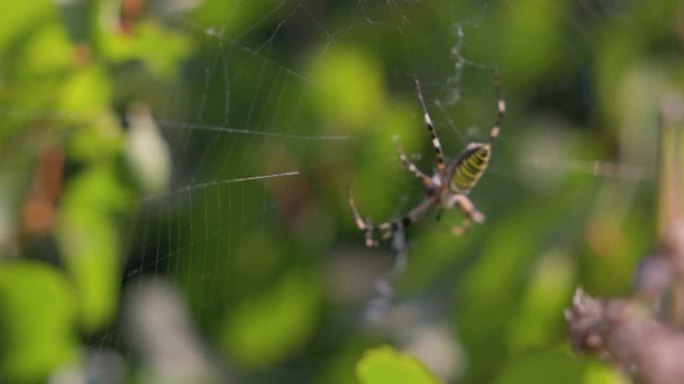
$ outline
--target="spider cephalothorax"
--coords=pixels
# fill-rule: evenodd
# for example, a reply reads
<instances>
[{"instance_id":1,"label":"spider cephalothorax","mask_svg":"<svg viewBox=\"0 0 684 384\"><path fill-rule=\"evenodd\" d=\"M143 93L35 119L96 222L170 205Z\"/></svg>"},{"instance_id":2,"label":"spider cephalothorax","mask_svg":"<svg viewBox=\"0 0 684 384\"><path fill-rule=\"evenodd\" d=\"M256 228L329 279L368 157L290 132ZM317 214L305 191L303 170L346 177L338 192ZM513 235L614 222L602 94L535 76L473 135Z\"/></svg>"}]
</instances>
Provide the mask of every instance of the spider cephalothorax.
<instances>
[{"instance_id":1,"label":"spider cephalothorax","mask_svg":"<svg viewBox=\"0 0 684 384\"><path fill-rule=\"evenodd\" d=\"M424 122L431 136L433 147L436 153L435 175L429 176L422 172L406 155L397 142L397 149L400 159L408 170L421 180L427 190L426 198L401 218L375 225L362 218L357 209L349 188L348 191L348 201L353 213L357 227L365 234L366 245L371 246L378 244L373 235L376 230L380 232L383 239L391 237L393 233L403 230L422 218L431 208L450 209L458 206L465 216L463 224L452 229L453 233L459 235L463 233L472 222L484 222L484 215L477 210L467 195L475 186L486 170L490 160L493 145L498 136L505 112L506 107L504 99L501 97L498 77L495 72L494 79L497 95L497 117L493 126L490 131L489 141L481 143L469 143L454 161L447 166L440 141L427 109L418 80L416 80L417 92L424 115Z\"/></svg>"}]
</instances>

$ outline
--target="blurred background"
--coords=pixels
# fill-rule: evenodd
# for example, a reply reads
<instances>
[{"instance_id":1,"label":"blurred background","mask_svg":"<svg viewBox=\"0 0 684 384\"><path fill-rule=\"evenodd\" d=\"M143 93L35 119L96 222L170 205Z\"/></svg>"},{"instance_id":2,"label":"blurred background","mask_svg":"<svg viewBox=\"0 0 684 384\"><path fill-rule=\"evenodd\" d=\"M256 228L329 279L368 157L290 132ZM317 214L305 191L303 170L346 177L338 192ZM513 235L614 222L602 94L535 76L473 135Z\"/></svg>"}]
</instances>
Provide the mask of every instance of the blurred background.
<instances>
[{"instance_id":1,"label":"blurred background","mask_svg":"<svg viewBox=\"0 0 684 384\"><path fill-rule=\"evenodd\" d=\"M616 383L627 382L604 364L571 353L563 314L577 285L596 295L614 295L628 291L640 259L654 248L657 197L658 113L663 94L680 91L684 83L684 7L679 1L403 1L293 1L125 0L69 1L25 0L0 4L0 381L68 383L389 383L402 382L517 383L521 382ZM498 72L508 111L488 172L469 196L488 220L460 238L450 232L462 219L460 212L432 213L409 230L406 266L387 287L396 256L389 242L368 250L347 206L345 187L351 185L359 210L377 223L404 214L425 196L419 181L403 169L392 143L395 136L421 169L432 173L435 155L423 122L413 79L418 78L447 156L453 160L469 142L486 140L497 113L492 68Z\"/></svg>"}]
</instances>

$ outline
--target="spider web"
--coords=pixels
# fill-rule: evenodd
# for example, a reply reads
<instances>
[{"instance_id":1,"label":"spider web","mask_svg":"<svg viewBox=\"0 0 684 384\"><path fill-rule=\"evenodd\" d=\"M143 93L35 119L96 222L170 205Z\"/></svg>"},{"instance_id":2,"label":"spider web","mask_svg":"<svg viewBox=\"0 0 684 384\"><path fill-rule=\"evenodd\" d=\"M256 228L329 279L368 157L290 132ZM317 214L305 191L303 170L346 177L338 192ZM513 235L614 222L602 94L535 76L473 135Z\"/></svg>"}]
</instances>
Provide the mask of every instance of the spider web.
<instances>
[{"instance_id":1,"label":"spider web","mask_svg":"<svg viewBox=\"0 0 684 384\"><path fill-rule=\"evenodd\" d=\"M442 107L446 110L459 102L458 88L462 67L485 68L466 61L460 53L465 31L472 26L454 23L448 32L450 44L438 49L427 48L430 33L417 30L416 23L425 23L411 13L432 11L423 4L372 3L363 1L337 6L316 6L282 1L269 7L236 32L224 26L202 25L185 17L171 19L172 24L203 41L196 59L189 63L178 88L186 90L169 98L169 110L156 112L155 121L167 142L174 172L168 190L144 197L130 234L133 239L123 280L132 297L146 297L151 281L165 281L178 288L187 301L195 327L209 336L218 327L216 318L231 312L231 305L239 306L246 300L256 300L288 277L278 275L291 272L274 272L276 264L303 264L330 251L335 229L351 224L342 194L332 193L339 201L320 203L331 188L344 192L345 174L333 182L321 175L342 168L352 160L363 136L348 131L343 123L336 125L317 119L325 127L316 127L316 117L311 118L311 105L322 80L318 73L329 55L357 43L367 35L382 35L401 43L400 56L386 59L394 63L386 83L407 90L415 106L415 94L410 89L418 67L413 62L420 56L447 81L446 86L436 88L439 78L422 78L429 93L445 91ZM138 335L126 343L126 325L117 326L99 339L99 345L129 345L145 351L135 344L156 343L148 337ZM362 304L374 295L374 281L390 269L391 256L369 263L375 272L367 276L366 287L355 299ZM384 166L397 160L371 150L370 161ZM289 268L316 282L316 271L306 267ZM305 224L308 215L319 222L322 229L311 234ZM347 224L331 222L330 208L342 212ZM386 126L374 127L389 143L394 132ZM418 124L416 138L425 139L428 133ZM283 249L275 249L272 237L278 238ZM336 270L343 261L340 255L332 264ZM370 46L382 55L382 48L374 44ZM237 2L233 11L238 14L242 5ZM286 49L295 49L299 54L287 54ZM325 239L312 242L309 235ZM196 341L200 351L206 343ZM332 274L337 278L348 279L339 273ZM146 333L155 333L141 324ZM322 272L332 268L321 265Z\"/></svg>"},{"instance_id":2,"label":"spider web","mask_svg":"<svg viewBox=\"0 0 684 384\"><path fill-rule=\"evenodd\" d=\"M230 345L231 327L241 326L230 314L279 312L277 295L300 294L321 281L341 307L351 305L355 325L367 300L375 295L375 281L391 268L393 256L390 250L361 253L369 262L351 254L364 244L360 234L339 246L341 233L355 234L344 196L345 183L352 183L364 214L380 219L406 211L421 193L408 173L403 171L391 147L391 137L398 134L411 153L431 153L412 84L414 76L422 82L430 108L448 155L453 157L470 141L485 139L495 116L495 98L489 69L499 67L495 58L468 51L470 41L486 37L498 26L489 13L490 3L462 8L457 0L442 3L447 9L436 9L425 2L371 2L360 0L355 3L312 3L275 2L238 22L246 3L236 2L222 23L204 24L183 15L165 20L201 43L196 54L187 65L165 110L154 111L155 122L170 153L172 174L167 189L144 196L130 231L131 238L123 279L124 298L129 317L93 341L101 351L130 349L122 359L146 354L161 372L209 371L222 375L211 360L221 353L207 352L228 343L227 354L250 366L258 366L243 344ZM331 67L328 57L360 43L383 63L386 78L380 83L408 106L411 132L382 123L371 128L370 135L348 125L359 124L353 113L337 123L317 114L316 103L330 80L320 73ZM560 158L542 134L532 149L520 156L515 147L531 143L528 136L510 132L505 125L494 155L500 157L486 177L508 186L521 184L528 172L538 185L552 184L559 173L576 172L598 179L607 176L639 183L653 179L655 171L647 165L576 158L574 152ZM346 172L362 149L370 170L392 169L391 175L375 174L397 188L393 197L371 195L378 181ZM299 379L311 377L312 373L302 366L322 361L314 345L306 356L294 357L272 374ZM164 365L164 354L154 350L155 344L183 351L188 360L174 369ZM496 194L485 179L477 201L496 211ZM324 300L315 294L307 299L309 308L292 309L293 313L314 311ZM185 319L176 329L163 320L155 337L155 318ZM431 158L415 157L420 166L431 173ZM401 46L397 49L383 47L389 40ZM382 148L367 148L368 143L384 142ZM263 358L279 351L253 352ZM313 326L306 330L294 329L290 332L315 333ZM590 8L587 12L599 18L598 11ZM446 38L433 39L436 33Z\"/></svg>"}]
</instances>

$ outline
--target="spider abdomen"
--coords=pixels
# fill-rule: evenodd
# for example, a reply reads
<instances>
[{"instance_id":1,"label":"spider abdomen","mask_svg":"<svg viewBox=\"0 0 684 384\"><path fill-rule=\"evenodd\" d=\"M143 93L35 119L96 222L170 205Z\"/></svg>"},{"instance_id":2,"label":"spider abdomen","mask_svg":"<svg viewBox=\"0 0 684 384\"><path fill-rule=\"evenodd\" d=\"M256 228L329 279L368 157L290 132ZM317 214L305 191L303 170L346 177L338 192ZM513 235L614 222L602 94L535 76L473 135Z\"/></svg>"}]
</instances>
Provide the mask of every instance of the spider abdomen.
<instances>
[{"instance_id":1,"label":"spider abdomen","mask_svg":"<svg viewBox=\"0 0 684 384\"><path fill-rule=\"evenodd\" d=\"M491 146L487 143L476 143L469 146L456 164L451 181L451 189L456 192L466 193L472 189L477 183L486 170L489 163L491 152Z\"/></svg>"}]
</instances>

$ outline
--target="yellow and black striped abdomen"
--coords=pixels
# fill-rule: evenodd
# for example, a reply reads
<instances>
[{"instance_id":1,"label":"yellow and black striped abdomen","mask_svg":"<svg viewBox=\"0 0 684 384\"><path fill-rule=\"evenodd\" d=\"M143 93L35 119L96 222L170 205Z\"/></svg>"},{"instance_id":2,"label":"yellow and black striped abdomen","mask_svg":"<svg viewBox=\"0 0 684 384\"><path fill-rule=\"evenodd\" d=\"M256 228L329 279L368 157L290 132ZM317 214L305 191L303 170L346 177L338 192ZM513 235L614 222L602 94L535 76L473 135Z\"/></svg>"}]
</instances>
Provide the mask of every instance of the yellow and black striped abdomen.
<instances>
[{"instance_id":1,"label":"yellow and black striped abdomen","mask_svg":"<svg viewBox=\"0 0 684 384\"><path fill-rule=\"evenodd\" d=\"M455 166L455 170L451 180L451 189L455 192L466 193L472 189L477 183L482 175L485 171L489 163L491 152L491 146L487 143L471 144Z\"/></svg>"}]
</instances>

